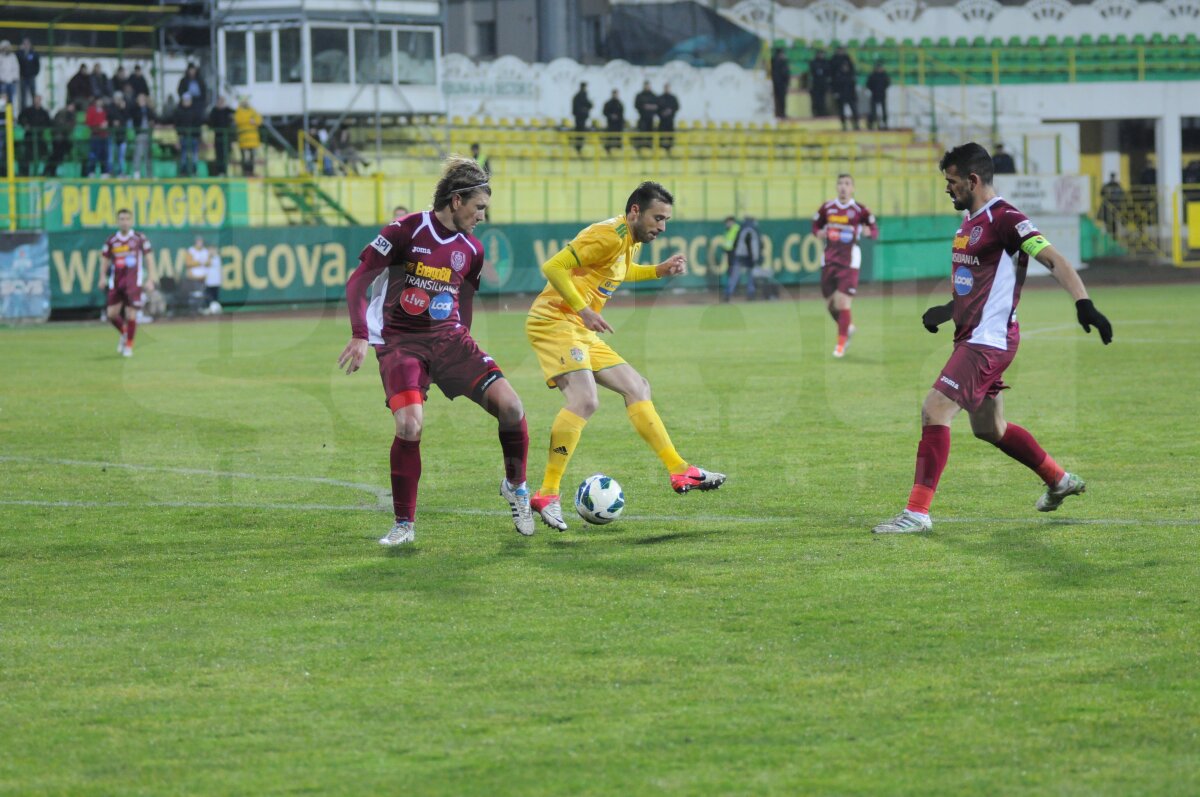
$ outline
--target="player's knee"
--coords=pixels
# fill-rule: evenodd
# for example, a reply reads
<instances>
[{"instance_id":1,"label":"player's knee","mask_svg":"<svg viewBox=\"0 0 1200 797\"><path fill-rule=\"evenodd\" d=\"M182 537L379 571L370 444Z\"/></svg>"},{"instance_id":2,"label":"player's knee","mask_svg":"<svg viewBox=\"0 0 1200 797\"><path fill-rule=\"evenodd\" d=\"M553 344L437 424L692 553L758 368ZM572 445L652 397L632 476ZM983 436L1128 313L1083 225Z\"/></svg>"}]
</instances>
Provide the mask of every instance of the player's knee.
<instances>
[{"instance_id":1,"label":"player's knee","mask_svg":"<svg viewBox=\"0 0 1200 797\"><path fill-rule=\"evenodd\" d=\"M988 427L972 428L973 433L976 438L994 445L998 444L1002 436L994 426L986 426Z\"/></svg>"},{"instance_id":2,"label":"player's knee","mask_svg":"<svg viewBox=\"0 0 1200 797\"><path fill-rule=\"evenodd\" d=\"M597 395L594 394L590 395L576 397L568 408L573 413L584 419L588 419L596 412L599 406L599 400Z\"/></svg>"},{"instance_id":3,"label":"player's knee","mask_svg":"<svg viewBox=\"0 0 1200 797\"><path fill-rule=\"evenodd\" d=\"M402 439L412 441L420 439L423 426L423 418L411 415L399 414L396 417L396 436Z\"/></svg>"},{"instance_id":4,"label":"player's knee","mask_svg":"<svg viewBox=\"0 0 1200 797\"><path fill-rule=\"evenodd\" d=\"M507 400L498 407L497 416L498 421L501 426L514 426L519 424L524 415L523 405L520 399L514 394L511 398Z\"/></svg>"}]
</instances>

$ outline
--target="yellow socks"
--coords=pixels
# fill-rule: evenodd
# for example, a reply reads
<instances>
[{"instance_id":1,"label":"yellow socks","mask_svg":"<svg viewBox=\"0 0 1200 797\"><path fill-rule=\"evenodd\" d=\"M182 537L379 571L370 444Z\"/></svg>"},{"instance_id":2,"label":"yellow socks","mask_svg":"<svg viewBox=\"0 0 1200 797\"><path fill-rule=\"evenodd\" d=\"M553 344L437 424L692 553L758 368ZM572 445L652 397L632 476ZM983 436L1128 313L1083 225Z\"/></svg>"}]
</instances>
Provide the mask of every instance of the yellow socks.
<instances>
[{"instance_id":1,"label":"yellow socks","mask_svg":"<svg viewBox=\"0 0 1200 797\"><path fill-rule=\"evenodd\" d=\"M689 466L676 451L664 426L651 400L645 400L627 406L627 413L631 422L639 434L647 443L671 473L676 475L685 473Z\"/></svg>"},{"instance_id":2,"label":"yellow socks","mask_svg":"<svg viewBox=\"0 0 1200 797\"><path fill-rule=\"evenodd\" d=\"M552 425L548 458L544 479L540 491L540 495L558 495L560 488L560 483L573 453L580 439L582 431L587 422L585 419L564 408L556 416Z\"/></svg>"}]
</instances>

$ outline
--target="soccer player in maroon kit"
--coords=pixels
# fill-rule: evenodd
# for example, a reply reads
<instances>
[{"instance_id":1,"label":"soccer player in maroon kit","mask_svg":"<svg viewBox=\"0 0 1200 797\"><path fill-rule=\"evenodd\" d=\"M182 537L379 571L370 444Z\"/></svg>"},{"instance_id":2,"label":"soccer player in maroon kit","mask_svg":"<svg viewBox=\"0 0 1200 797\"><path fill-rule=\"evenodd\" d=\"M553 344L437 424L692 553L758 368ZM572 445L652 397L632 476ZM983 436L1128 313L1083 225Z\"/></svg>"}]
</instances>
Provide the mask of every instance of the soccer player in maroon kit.
<instances>
[{"instance_id":1,"label":"soccer player in maroon kit","mask_svg":"<svg viewBox=\"0 0 1200 797\"><path fill-rule=\"evenodd\" d=\"M107 238L101 253L102 267L108 273L106 309L108 319L120 334L117 351L123 356L132 357L137 323L137 313L144 303L143 286L150 287L150 283L144 280L145 266L145 257L152 248L146 236L132 230L132 212L127 209L120 209L117 214L118 232Z\"/></svg>"},{"instance_id":2,"label":"soccer player in maroon kit","mask_svg":"<svg viewBox=\"0 0 1200 797\"><path fill-rule=\"evenodd\" d=\"M837 199L826 201L813 217L812 230L814 236L825 242L824 262L821 274L821 288L823 297L827 300L827 308L838 328L837 343L832 356L839 358L844 356L850 338L855 330L851 320L851 303L857 289L861 256L857 243L865 227L867 236L878 238L878 225L871 211L853 199L854 181L850 175L843 173L837 177Z\"/></svg>"},{"instance_id":3,"label":"soccer player in maroon kit","mask_svg":"<svg viewBox=\"0 0 1200 797\"><path fill-rule=\"evenodd\" d=\"M375 348L387 401L396 423L390 458L395 525L379 542L388 546L413 542L417 489L421 471L420 441L423 424L423 406L430 384L436 384L449 399L465 394L498 419L505 472L499 491L509 504L517 532L532 536L534 527L525 478L528 444L527 425L521 401L492 358L480 349L470 335L473 295L478 290L484 257L482 243L471 234L487 210L491 193L486 172L472 159L448 158L434 194L433 210L410 214L388 224L360 254L360 263L345 288L353 333L337 362L350 375L362 365L369 344Z\"/></svg>"},{"instance_id":4,"label":"soccer player in maroon kit","mask_svg":"<svg viewBox=\"0 0 1200 797\"><path fill-rule=\"evenodd\" d=\"M1075 301L1078 321L1087 333L1095 326L1104 344L1112 342L1112 325L1094 306L1078 273L1025 215L997 195L992 185L993 163L990 154L977 143L968 143L947 151L939 164L955 209L968 212L954 238L952 260L952 302L929 308L921 321L934 334L941 323L955 321L954 351L922 404L922 437L917 449L915 481L905 510L892 519L874 527L875 534L931 531L929 510L939 478L947 463L950 444L950 422L961 408L968 412L973 433L1035 472L1046 483L1046 491L1034 504L1040 512L1056 511L1066 497L1085 492L1084 480L1063 470L1039 445L1030 432L1005 420L1000 391L1007 388L1001 377L1015 356L1019 339L1016 309L1030 256L1046 267Z\"/></svg>"}]
</instances>

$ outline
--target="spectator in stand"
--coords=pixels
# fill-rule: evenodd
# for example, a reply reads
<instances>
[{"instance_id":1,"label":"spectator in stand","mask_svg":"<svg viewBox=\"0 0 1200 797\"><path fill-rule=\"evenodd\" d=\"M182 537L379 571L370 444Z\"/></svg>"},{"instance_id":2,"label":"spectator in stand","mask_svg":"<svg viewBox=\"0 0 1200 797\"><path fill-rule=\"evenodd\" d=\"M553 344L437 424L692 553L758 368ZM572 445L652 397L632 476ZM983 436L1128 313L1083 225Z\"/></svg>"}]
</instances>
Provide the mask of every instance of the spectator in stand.
<instances>
[{"instance_id":1,"label":"spectator in stand","mask_svg":"<svg viewBox=\"0 0 1200 797\"><path fill-rule=\"evenodd\" d=\"M33 99L37 92L36 87L36 79L40 71L40 56L34 49L30 38L26 37L22 40L18 54L20 82L20 98L22 110L33 104Z\"/></svg>"},{"instance_id":2,"label":"spectator in stand","mask_svg":"<svg viewBox=\"0 0 1200 797\"><path fill-rule=\"evenodd\" d=\"M1003 144L997 143L994 147L992 155L994 174L1015 174L1017 170L1013 158L1004 148Z\"/></svg>"},{"instance_id":3,"label":"spectator in stand","mask_svg":"<svg viewBox=\"0 0 1200 797\"><path fill-rule=\"evenodd\" d=\"M52 120L47 110L42 107L42 96L34 95L32 103L22 109L17 119L24 132L24 139L22 143L22 155L18 165L18 174L22 176L35 176L34 167L36 163L46 160L49 152L46 142L47 134L52 126Z\"/></svg>"},{"instance_id":4,"label":"spectator in stand","mask_svg":"<svg viewBox=\"0 0 1200 797\"><path fill-rule=\"evenodd\" d=\"M178 172L179 177L196 176L200 130L204 120L201 109L193 100L193 95L185 92L181 94L179 104L173 116L173 123L178 133L180 149Z\"/></svg>"},{"instance_id":5,"label":"spectator in stand","mask_svg":"<svg viewBox=\"0 0 1200 797\"><path fill-rule=\"evenodd\" d=\"M604 105L603 111L604 115L604 129L609 134L604 137L604 151L611 155L613 150L621 148L621 133L625 132L625 105L621 102L621 98L616 89L612 90L612 95Z\"/></svg>"},{"instance_id":6,"label":"spectator in stand","mask_svg":"<svg viewBox=\"0 0 1200 797\"><path fill-rule=\"evenodd\" d=\"M136 101L129 114L129 124L134 136L134 152L132 168L134 178L153 178L153 169L151 159L151 147L153 130L156 122L156 115L149 97L145 92L137 95Z\"/></svg>"},{"instance_id":7,"label":"spectator in stand","mask_svg":"<svg viewBox=\"0 0 1200 797\"><path fill-rule=\"evenodd\" d=\"M262 123L262 117L256 110L252 108L247 97L243 96L239 100L239 106L234 115L234 121L241 158L243 176L254 176L254 164L258 148L262 145L259 128Z\"/></svg>"},{"instance_id":8,"label":"spectator in stand","mask_svg":"<svg viewBox=\"0 0 1200 797\"><path fill-rule=\"evenodd\" d=\"M20 66L17 56L13 51L11 43L7 40L0 40L0 91L5 95L7 103L12 104L16 96L20 79Z\"/></svg>"},{"instance_id":9,"label":"spectator in stand","mask_svg":"<svg viewBox=\"0 0 1200 797\"><path fill-rule=\"evenodd\" d=\"M813 117L823 117L828 115L827 99L832 77L832 67L824 49L817 49L808 66L808 78L812 112Z\"/></svg>"},{"instance_id":10,"label":"spectator in stand","mask_svg":"<svg viewBox=\"0 0 1200 797\"><path fill-rule=\"evenodd\" d=\"M124 95L129 82L129 78L123 65L120 65L111 80L111 84L113 96L120 95Z\"/></svg>"},{"instance_id":11,"label":"spectator in stand","mask_svg":"<svg viewBox=\"0 0 1200 797\"><path fill-rule=\"evenodd\" d=\"M198 66L194 64L189 64L179 82L177 92L181 102L185 94L191 96L193 106L200 109L201 113L207 102L207 89L204 79L200 74Z\"/></svg>"},{"instance_id":12,"label":"spectator in stand","mask_svg":"<svg viewBox=\"0 0 1200 797\"><path fill-rule=\"evenodd\" d=\"M587 132L590 112L593 104L587 94L587 82L581 82L578 91L572 100L572 113L575 123L575 133L580 134ZM584 142L584 135L575 135L573 145L580 155Z\"/></svg>"},{"instance_id":13,"label":"spectator in stand","mask_svg":"<svg viewBox=\"0 0 1200 797\"><path fill-rule=\"evenodd\" d=\"M55 114L52 121L52 148L49 159L43 172L43 176L50 177L57 177L57 168L70 153L73 133L77 123L77 111L74 102L68 102L65 107Z\"/></svg>"},{"instance_id":14,"label":"spectator in stand","mask_svg":"<svg viewBox=\"0 0 1200 797\"><path fill-rule=\"evenodd\" d=\"M135 65L132 73L129 78L129 86L132 91L135 101L137 96L144 94L148 96L151 94L149 86L143 74L141 65Z\"/></svg>"},{"instance_id":15,"label":"spectator in stand","mask_svg":"<svg viewBox=\"0 0 1200 797\"><path fill-rule=\"evenodd\" d=\"M830 73L835 78L842 69L842 65L848 65L853 78L856 80L856 66L852 58L844 46L840 46L835 49L835 53L830 60Z\"/></svg>"},{"instance_id":16,"label":"spectator in stand","mask_svg":"<svg viewBox=\"0 0 1200 797\"><path fill-rule=\"evenodd\" d=\"M210 172L210 176L225 176L227 172L227 166L233 128L233 110L227 107L226 101L223 96L218 96L216 102L208 117L208 125L213 132L214 140L214 158Z\"/></svg>"},{"instance_id":17,"label":"spectator in stand","mask_svg":"<svg viewBox=\"0 0 1200 797\"><path fill-rule=\"evenodd\" d=\"M112 94L112 87L111 82L99 62L95 62L92 71L89 75L89 79L91 88L91 97L108 99Z\"/></svg>"},{"instance_id":18,"label":"spectator in stand","mask_svg":"<svg viewBox=\"0 0 1200 797\"><path fill-rule=\"evenodd\" d=\"M92 83L86 65L81 65L78 72L70 79L67 85L67 92L68 100L80 107L88 105L92 97Z\"/></svg>"},{"instance_id":19,"label":"spectator in stand","mask_svg":"<svg viewBox=\"0 0 1200 797\"><path fill-rule=\"evenodd\" d=\"M1116 173L1111 173L1108 182L1101 188L1100 193L1102 203L1098 213L1098 218L1104 223L1109 234L1115 237L1119 230L1119 221L1125 202L1125 192L1118 179Z\"/></svg>"},{"instance_id":20,"label":"spectator in stand","mask_svg":"<svg viewBox=\"0 0 1200 797\"><path fill-rule=\"evenodd\" d=\"M675 129L675 119L680 106L677 98L671 93L669 84L664 84L663 94L658 97L657 104L657 111L659 122L658 128L661 134L660 141L661 147L669 152L673 145L673 133Z\"/></svg>"},{"instance_id":21,"label":"spectator in stand","mask_svg":"<svg viewBox=\"0 0 1200 797\"><path fill-rule=\"evenodd\" d=\"M887 92L890 85L890 78L885 69L883 62L880 60L875 62L874 69L867 79L866 85L870 93L870 104L868 120L868 126L872 129L888 129L887 106Z\"/></svg>"},{"instance_id":22,"label":"spectator in stand","mask_svg":"<svg viewBox=\"0 0 1200 797\"><path fill-rule=\"evenodd\" d=\"M649 81L645 81L642 90L635 98L635 110L638 115L637 129L644 133L652 133L654 129L654 122L657 111L658 96L653 92ZM635 139L634 146L640 149L652 146L652 136L639 136Z\"/></svg>"},{"instance_id":23,"label":"spectator in stand","mask_svg":"<svg viewBox=\"0 0 1200 797\"><path fill-rule=\"evenodd\" d=\"M848 62L843 61L834 76L832 88L838 105L838 114L843 132L848 129L847 120L847 107L852 117L854 129L859 131L860 127L858 107L857 87L853 70Z\"/></svg>"},{"instance_id":24,"label":"spectator in stand","mask_svg":"<svg viewBox=\"0 0 1200 797\"><path fill-rule=\"evenodd\" d=\"M368 161L360 155L352 140L350 127L342 127L339 131L334 142L333 149L334 153L342 163L347 174L356 175L360 174L360 167L365 167L369 165Z\"/></svg>"},{"instance_id":25,"label":"spectator in stand","mask_svg":"<svg viewBox=\"0 0 1200 797\"><path fill-rule=\"evenodd\" d=\"M126 176L125 164L127 147L127 135L129 123L129 109L126 104L123 91L114 94L106 110L108 119L109 137L109 153L108 174L115 176Z\"/></svg>"},{"instance_id":26,"label":"spectator in stand","mask_svg":"<svg viewBox=\"0 0 1200 797\"><path fill-rule=\"evenodd\" d=\"M393 220L397 221L403 218L409 214L409 209L403 205L397 205L393 210Z\"/></svg>"},{"instance_id":27,"label":"spectator in stand","mask_svg":"<svg viewBox=\"0 0 1200 797\"><path fill-rule=\"evenodd\" d=\"M85 123L90 130L89 149L82 176L87 177L93 176L95 170L98 166L102 173L107 168L109 152L108 148L109 140L108 135L107 116L102 97L94 96L86 112Z\"/></svg>"},{"instance_id":28,"label":"spectator in stand","mask_svg":"<svg viewBox=\"0 0 1200 797\"><path fill-rule=\"evenodd\" d=\"M490 159L482 154L479 142L473 142L470 146L471 159L475 161L483 170L486 175L491 176L492 172L490 165Z\"/></svg>"},{"instance_id":29,"label":"spectator in stand","mask_svg":"<svg viewBox=\"0 0 1200 797\"><path fill-rule=\"evenodd\" d=\"M775 47L770 64L770 75L772 83L774 102L774 112L777 119L786 119L786 101L791 78L790 66L788 58L782 47Z\"/></svg>"}]
</instances>

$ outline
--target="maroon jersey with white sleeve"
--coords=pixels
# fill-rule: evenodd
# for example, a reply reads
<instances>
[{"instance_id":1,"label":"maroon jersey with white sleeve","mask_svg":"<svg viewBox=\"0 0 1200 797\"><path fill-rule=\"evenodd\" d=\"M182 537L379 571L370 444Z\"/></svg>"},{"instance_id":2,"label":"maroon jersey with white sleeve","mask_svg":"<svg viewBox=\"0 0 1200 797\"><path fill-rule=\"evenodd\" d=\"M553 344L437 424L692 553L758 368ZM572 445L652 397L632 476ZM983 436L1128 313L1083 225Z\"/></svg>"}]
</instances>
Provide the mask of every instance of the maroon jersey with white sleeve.
<instances>
[{"instance_id":1,"label":"maroon jersey with white sleeve","mask_svg":"<svg viewBox=\"0 0 1200 797\"><path fill-rule=\"evenodd\" d=\"M408 333L446 331L470 325L471 299L479 286L483 260L483 247L479 240L467 234L446 228L430 210L411 214L384 227L376 238L361 251L359 265L348 282L346 291L353 336L375 345ZM369 303L367 296L368 285L372 288Z\"/></svg>"},{"instance_id":2,"label":"maroon jersey with white sleeve","mask_svg":"<svg viewBox=\"0 0 1200 797\"><path fill-rule=\"evenodd\" d=\"M145 257L151 250L151 244L145 236L138 232L131 230L128 234L115 233L107 238L101 254L113 264L109 275L108 286L110 290L119 287L140 287L143 282L145 267Z\"/></svg>"},{"instance_id":3,"label":"maroon jersey with white sleeve","mask_svg":"<svg viewBox=\"0 0 1200 797\"><path fill-rule=\"evenodd\" d=\"M996 197L963 221L954 238L952 258L952 283L954 295L953 318L956 326L955 341L1003 349L1015 348L1019 338L1016 310L1030 257L1022 247L1036 252L1046 245L1034 223L1003 198Z\"/></svg>"},{"instance_id":4,"label":"maroon jersey with white sleeve","mask_svg":"<svg viewBox=\"0 0 1200 797\"><path fill-rule=\"evenodd\" d=\"M824 203L813 217L812 231L815 236L821 229L826 229L827 233L824 254L824 266L852 267L852 254L854 245L862 237L864 226L872 236L878 236L878 226L874 215L869 209L852 199L844 204L834 199Z\"/></svg>"}]
</instances>

